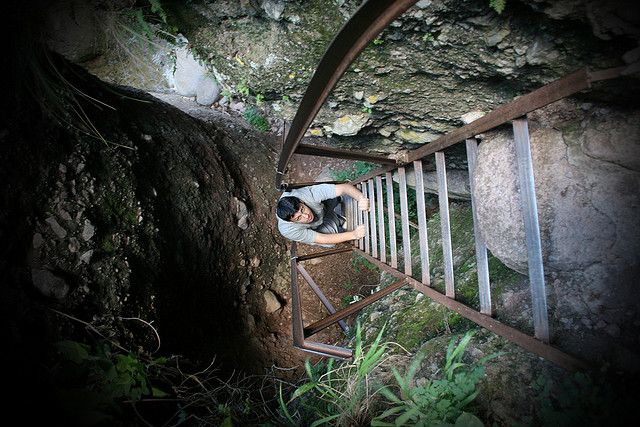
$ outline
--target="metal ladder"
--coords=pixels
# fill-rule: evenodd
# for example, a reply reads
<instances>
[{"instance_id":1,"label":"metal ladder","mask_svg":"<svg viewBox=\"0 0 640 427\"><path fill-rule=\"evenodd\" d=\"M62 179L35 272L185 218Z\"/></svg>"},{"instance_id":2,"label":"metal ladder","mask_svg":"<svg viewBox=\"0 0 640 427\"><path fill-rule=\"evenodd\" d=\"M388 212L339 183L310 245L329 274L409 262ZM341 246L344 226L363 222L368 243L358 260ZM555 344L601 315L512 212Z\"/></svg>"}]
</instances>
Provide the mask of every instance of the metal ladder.
<instances>
[{"instance_id":1,"label":"metal ladder","mask_svg":"<svg viewBox=\"0 0 640 427\"><path fill-rule=\"evenodd\" d=\"M349 247L320 252L298 257L295 242L291 248L292 320L294 346L306 351L332 357L349 358L352 354L350 349L310 341L309 337L399 288L407 285L480 325L541 356L569 370L586 369L586 363L549 345L550 336L541 248L527 120L526 115L530 112L591 87L593 82L619 77L626 67L594 71L584 68L503 105L483 117L397 159L340 149L301 144L301 140L331 91L354 59L393 20L414 4L416 0L365 1L338 33L317 67L284 140L275 178L276 187L282 190L318 183L287 183L284 179L289 161L294 153L373 162L384 166L353 182L371 199L371 208L367 216L357 211L354 201L346 202L349 229L363 224L367 231L365 237ZM473 188L477 145L475 136L510 122L513 128L524 218L533 309L534 337L493 319L486 246L478 232L474 200L474 229L480 301L479 312L455 300L455 294L444 149L458 143L466 143L471 184ZM330 314L324 319L309 326L303 326L297 273L302 275L321 300L326 300L320 289L298 261L332 255L351 250L361 255L398 278L396 283L338 312L328 303L324 304ZM432 289L429 275L428 236L422 175L422 159L434 154L438 178L445 279L445 294ZM413 279L407 200L406 168L409 164L415 169L420 254L421 280ZM393 195L392 174L396 170L399 178L401 230L395 230ZM403 271L398 268L397 240L399 236L403 245ZM388 221L384 224L383 180L387 191L386 206ZM389 249L385 246L389 234Z\"/></svg>"}]
</instances>

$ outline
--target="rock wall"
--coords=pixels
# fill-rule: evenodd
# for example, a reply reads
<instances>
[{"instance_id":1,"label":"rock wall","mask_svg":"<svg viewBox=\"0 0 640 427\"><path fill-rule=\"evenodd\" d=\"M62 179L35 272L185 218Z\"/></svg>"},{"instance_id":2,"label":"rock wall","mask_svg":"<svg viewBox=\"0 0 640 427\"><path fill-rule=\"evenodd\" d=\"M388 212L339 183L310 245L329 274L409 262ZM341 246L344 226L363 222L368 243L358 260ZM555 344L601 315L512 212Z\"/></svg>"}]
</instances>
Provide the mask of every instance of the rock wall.
<instances>
[{"instance_id":1,"label":"rock wall","mask_svg":"<svg viewBox=\"0 0 640 427\"><path fill-rule=\"evenodd\" d=\"M640 300L637 296L637 278L640 273L640 191L640 111L565 100L530 114L530 133L545 272L548 277L549 296L557 335L566 346L570 341L585 354L599 354L628 369L640 370L640 359L633 349L639 346L632 329L640 325ZM523 273L527 274L527 260L517 167L511 130L485 134L479 147L475 193L480 229L488 248L507 265Z\"/></svg>"}]
</instances>

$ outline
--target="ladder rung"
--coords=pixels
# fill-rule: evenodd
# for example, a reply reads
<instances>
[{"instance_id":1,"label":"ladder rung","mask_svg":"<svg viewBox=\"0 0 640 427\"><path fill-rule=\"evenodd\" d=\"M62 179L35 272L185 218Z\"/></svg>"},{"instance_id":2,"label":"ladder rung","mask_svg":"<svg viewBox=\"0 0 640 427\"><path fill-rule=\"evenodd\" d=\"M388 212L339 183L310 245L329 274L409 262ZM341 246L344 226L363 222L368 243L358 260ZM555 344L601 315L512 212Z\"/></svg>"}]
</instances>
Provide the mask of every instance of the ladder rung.
<instances>
[{"instance_id":1,"label":"ladder rung","mask_svg":"<svg viewBox=\"0 0 640 427\"><path fill-rule=\"evenodd\" d=\"M368 186L368 191L370 202L370 208L369 212L370 220L371 246L371 255L376 258L378 257L377 225L376 218L376 199L374 187L374 182L372 178L367 182Z\"/></svg>"},{"instance_id":2,"label":"ladder rung","mask_svg":"<svg viewBox=\"0 0 640 427\"><path fill-rule=\"evenodd\" d=\"M473 221L477 271L480 305L480 312L487 315L492 315L493 312L492 307L490 285L488 264L487 249L483 239L480 233L476 208L475 191L475 173L477 161L477 143L476 139L466 139L466 146L470 184L471 204L473 216Z\"/></svg>"},{"instance_id":3,"label":"ladder rung","mask_svg":"<svg viewBox=\"0 0 640 427\"><path fill-rule=\"evenodd\" d=\"M391 172L387 172L385 176L386 178L387 197L388 217L388 222L390 242L390 249L391 265L393 268L397 268L397 248L396 237L394 197L393 181Z\"/></svg>"},{"instance_id":4,"label":"ladder rung","mask_svg":"<svg viewBox=\"0 0 640 427\"><path fill-rule=\"evenodd\" d=\"M514 140L518 167L519 183L521 198L528 258L528 264L533 306L535 337L544 342L549 342L549 328L543 265L541 243L536 200L532 160L531 154L527 118L513 119Z\"/></svg>"},{"instance_id":5,"label":"ladder rung","mask_svg":"<svg viewBox=\"0 0 640 427\"><path fill-rule=\"evenodd\" d=\"M416 198L419 233L421 268L421 280L423 284L430 286L429 256L428 251L428 238L426 214L422 161L418 160L413 162L414 169Z\"/></svg>"},{"instance_id":6,"label":"ladder rung","mask_svg":"<svg viewBox=\"0 0 640 427\"><path fill-rule=\"evenodd\" d=\"M381 262L386 262L386 237L385 232L384 209L384 203L382 187L382 177L377 175L376 180L376 188L378 215L378 231L380 252L379 253Z\"/></svg>"},{"instance_id":7,"label":"ladder rung","mask_svg":"<svg viewBox=\"0 0 640 427\"><path fill-rule=\"evenodd\" d=\"M408 211L407 190L406 172L404 167L398 167L400 203L401 211L402 239L404 263L404 273L410 277L412 274L412 267L411 248Z\"/></svg>"},{"instance_id":8,"label":"ladder rung","mask_svg":"<svg viewBox=\"0 0 640 427\"><path fill-rule=\"evenodd\" d=\"M438 191L440 215L444 269L445 291L447 296L451 298L455 298L455 293L453 269L453 260L451 238L449 206L445 157L443 152L436 152L435 154L438 185Z\"/></svg>"}]
</instances>

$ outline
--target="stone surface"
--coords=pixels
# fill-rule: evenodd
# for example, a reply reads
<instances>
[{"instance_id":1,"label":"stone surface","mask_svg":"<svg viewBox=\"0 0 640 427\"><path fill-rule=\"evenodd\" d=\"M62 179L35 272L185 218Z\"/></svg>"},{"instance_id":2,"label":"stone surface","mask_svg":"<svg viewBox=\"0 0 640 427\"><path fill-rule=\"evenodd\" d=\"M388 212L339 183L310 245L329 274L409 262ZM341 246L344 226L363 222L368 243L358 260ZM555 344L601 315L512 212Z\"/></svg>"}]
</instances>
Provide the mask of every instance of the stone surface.
<instances>
[{"instance_id":1,"label":"stone surface","mask_svg":"<svg viewBox=\"0 0 640 427\"><path fill-rule=\"evenodd\" d=\"M640 248L640 238L636 220L639 216L640 196L637 190L640 186L640 130L637 125L640 116L637 112L629 116L611 109L605 114L597 112L584 112L574 107L575 116L563 122L553 115L558 113L557 106L540 113L538 118L546 120L542 126L537 120L531 122L530 131L535 180L544 259L548 268L563 271L581 269L593 264L607 260L635 265ZM479 146L475 196L478 201L478 217L483 237L489 249L505 263L520 272L527 272L526 251L513 143L509 132L500 132L489 137ZM590 116L588 123L583 116Z\"/></svg>"},{"instance_id":2,"label":"stone surface","mask_svg":"<svg viewBox=\"0 0 640 427\"><path fill-rule=\"evenodd\" d=\"M82 233L82 237L84 241L88 241L92 238L95 233L95 228L88 219L85 219L84 225Z\"/></svg>"},{"instance_id":3,"label":"stone surface","mask_svg":"<svg viewBox=\"0 0 640 427\"><path fill-rule=\"evenodd\" d=\"M214 78L206 75L199 80L196 91L196 100L198 104L203 105L211 105L219 98L220 90Z\"/></svg>"},{"instance_id":4,"label":"stone surface","mask_svg":"<svg viewBox=\"0 0 640 427\"><path fill-rule=\"evenodd\" d=\"M266 306L265 309L267 313L273 313L281 309L282 306L278 298L274 292L270 290L266 290L263 295L264 301Z\"/></svg>"},{"instance_id":5,"label":"stone surface","mask_svg":"<svg viewBox=\"0 0 640 427\"><path fill-rule=\"evenodd\" d=\"M62 239L66 237L67 233L67 231L63 228L60 225L56 219L52 217L48 217L45 221L46 222L50 225L51 229L55 234L58 238Z\"/></svg>"},{"instance_id":6,"label":"stone surface","mask_svg":"<svg viewBox=\"0 0 640 427\"><path fill-rule=\"evenodd\" d=\"M200 64L186 47L183 47L176 50L176 61L174 77L175 92L183 96L196 96L201 80L206 74L207 71L205 67Z\"/></svg>"},{"instance_id":7,"label":"stone surface","mask_svg":"<svg viewBox=\"0 0 640 427\"><path fill-rule=\"evenodd\" d=\"M243 201L239 199L234 197L234 199L236 206L236 210L237 226L244 230L248 228L248 223L249 213L248 209L246 205Z\"/></svg>"},{"instance_id":8,"label":"stone surface","mask_svg":"<svg viewBox=\"0 0 640 427\"><path fill-rule=\"evenodd\" d=\"M48 270L40 269L31 269L31 275L33 284L38 291L43 295L50 298L54 298L58 300L64 300L69 292L69 286L65 281Z\"/></svg>"},{"instance_id":9,"label":"stone surface","mask_svg":"<svg viewBox=\"0 0 640 427\"><path fill-rule=\"evenodd\" d=\"M336 119L333 123L332 132L337 135L346 136L351 136L355 135L367 124L368 120L368 116L363 114L355 114L353 115L345 115Z\"/></svg>"},{"instance_id":10,"label":"stone surface","mask_svg":"<svg viewBox=\"0 0 640 427\"><path fill-rule=\"evenodd\" d=\"M448 194L450 199L465 200L470 200L470 188L468 172L456 169L447 171L447 186ZM437 172L433 171L423 171L423 180L425 193L438 194ZM407 186L415 188L415 176L413 167L407 167L406 171ZM399 182L398 173L394 172L393 178L395 182Z\"/></svg>"}]
</instances>

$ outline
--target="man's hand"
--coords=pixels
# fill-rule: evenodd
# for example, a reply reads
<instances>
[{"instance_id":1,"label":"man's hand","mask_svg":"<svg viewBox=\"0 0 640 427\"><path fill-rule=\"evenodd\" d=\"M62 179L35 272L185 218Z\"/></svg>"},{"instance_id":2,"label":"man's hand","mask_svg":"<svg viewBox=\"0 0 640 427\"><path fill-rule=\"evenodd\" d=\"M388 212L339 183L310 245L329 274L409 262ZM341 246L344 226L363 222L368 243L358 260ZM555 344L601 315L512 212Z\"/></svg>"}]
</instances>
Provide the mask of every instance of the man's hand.
<instances>
[{"instance_id":1,"label":"man's hand","mask_svg":"<svg viewBox=\"0 0 640 427\"><path fill-rule=\"evenodd\" d=\"M369 211L370 207L370 203L369 199L363 196L359 199L358 200L358 208L363 211Z\"/></svg>"},{"instance_id":2,"label":"man's hand","mask_svg":"<svg viewBox=\"0 0 640 427\"><path fill-rule=\"evenodd\" d=\"M365 228L363 224L351 231L348 231L340 233L335 233L325 234L317 232L316 231L315 236L314 243L321 244L336 244L344 242L353 240L357 240L363 238L365 234Z\"/></svg>"},{"instance_id":3,"label":"man's hand","mask_svg":"<svg viewBox=\"0 0 640 427\"><path fill-rule=\"evenodd\" d=\"M365 226L363 225L359 225L358 227L353 230L354 238L354 240L357 240L363 238L365 235Z\"/></svg>"}]
</instances>

